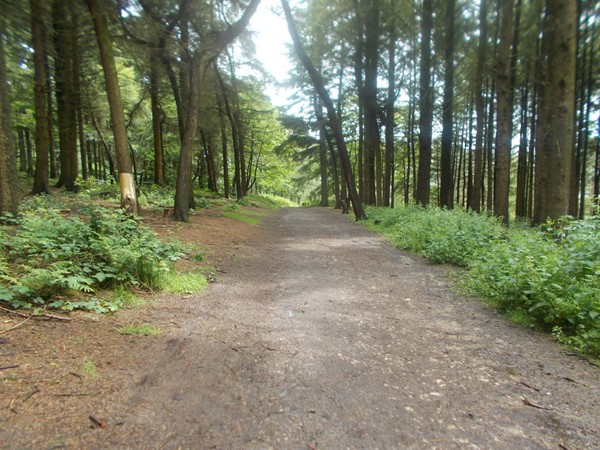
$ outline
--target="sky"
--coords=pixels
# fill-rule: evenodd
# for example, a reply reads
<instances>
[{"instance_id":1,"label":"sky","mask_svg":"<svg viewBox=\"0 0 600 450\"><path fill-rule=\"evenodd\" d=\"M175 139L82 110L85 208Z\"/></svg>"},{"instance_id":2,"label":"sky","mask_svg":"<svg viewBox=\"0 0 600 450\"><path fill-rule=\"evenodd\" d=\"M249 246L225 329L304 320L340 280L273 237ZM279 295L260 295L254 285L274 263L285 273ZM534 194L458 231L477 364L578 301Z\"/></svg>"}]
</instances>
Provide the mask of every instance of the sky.
<instances>
[{"instance_id":1,"label":"sky","mask_svg":"<svg viewBox=\"0 0 600 450\"><path fill-rule=\"evenodd\" d=\"M251 19L249 27L254 33L254 40L256 47L256 55L266 70L278 81L285 81L288 77L288 72L292 66L287 57L287 45L292 43L288 33L287 26L281 10L281 6L279 0L262 0L257 10ZM266 91L275 106L283 106L289 103L287 98L291 91L279 88L274 85L268 85ZM280 15L273 12L273 8L279 11Z\"/></svg>"}]
</instances>

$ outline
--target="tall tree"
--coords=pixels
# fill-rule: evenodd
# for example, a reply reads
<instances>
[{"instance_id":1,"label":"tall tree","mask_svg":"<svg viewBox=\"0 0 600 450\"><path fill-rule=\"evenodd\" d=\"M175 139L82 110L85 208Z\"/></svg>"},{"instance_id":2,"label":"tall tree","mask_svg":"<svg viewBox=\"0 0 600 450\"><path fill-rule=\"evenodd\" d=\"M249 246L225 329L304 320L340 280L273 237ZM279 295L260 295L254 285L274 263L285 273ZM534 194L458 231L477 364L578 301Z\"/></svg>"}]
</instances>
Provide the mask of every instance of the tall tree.
<instances>
[{"instance_id":1,"label":"tall tree","mask_svg":"<svg viewBox=\"0 0 600 450\"><path fill-rule=\"evenodd\" d=\"M74 191L76 187L75 183L78 173L77 136L77 125L74 88L74 72L73 49L75 32L73 23L74 5L72 0L54 0L52 9L54 26L55 68L55 79L57 107L57 118L60 153L60 176L56 187L64 187L69 191Z\"/></svg>"},{"instance_id":2,"label":"tall tree","mask_svg":"<svg viewBox=\"0 0 600 450\"><path fill-rule=\"evenodd\" d=\"M535 162L535 176L534 223L543 223L547 218L556 219L568 213L571 170L571 161L573 149L573 119L575 75L576 27L577 8L575 0L546 0L546 10L543 25L543 34L541 54L542 60L542 72L539 96L539 117L537 129L537 142Z\"/></svg>"},{"instance_id":3,"label":"tall tree","mask_svg":"<svg viewBox=\"0 0 600 450\"><path fill-rule=\"evenodd\" d=\"M487 0L481 0L479 8L479 37L475 85L476 131L476 136L474 158L474 162L473 185L472 194L469 199L469 208L477 212L481 211L483 182L484 177L483 170L484 131L485 117L484 80L484 74L487 44Z\"/></svg>"},{"instance_id":4,"label":"tall tree","mask_svg":"<svg viewBox=\"0 0 600 450\"><path fill-rule=\"evenodd\" d=\"M366 219L366 215L363 209L362 203L357 192L348 152L341 128L334 105L327 91L320 75L304 50L294 22L289 4L286 0L281 0L287 23L289 32L293 42L296 53L309 75L314 87L322 101L326 109L329 121L339 152L345 179L347 185L355 216L357 220L362 220Z\"/></svg>"},{"instance_id":5,"label":"tall tree","mask_svg":"<svg viewBox=\"0 0 600 450\"><path fill-rule=\"evenodd\" d=\"M98 0L85 0L91 13L100 54L101 64L103 68L113 132L121 197L121 206L129 212L133 214L138 212L137 196L130 155L120 90L117 74L111 35L108 26L107 13Z\"/></svg>"},{"instance_id":6,"label":"tall tree","mask_svg":"<svg viewBox=\"0 0 600 450\"><path fill-rule=\"evenodd\" d=\"M433 99L433 89L431 83L431 42L433 22L433 9L432 0L423 0L421 19L421 45L420 68L419 99L419 157L416 202L424 206L428 206L430 199L430 185L432 150Z\"/></svg>"},{"instance_id":7,"label":"tall tree","mask_svg":"<svg viewBox=\"0 0 600 450\"><path fill-rule=\"evenodd\" d=\"M11 213L15 216L18 212L18 205L19 201L18 188L16 153L11 131L10 108L5 57L5 47L4 43L6 35L5 20L5 15L0 18L0 215ZM5 12L6 10L5 1L1 0L0 5Z\"/></svg>"},{"instance_id":8,"label":"tall tree","mask_svg":"<svg viewBox=\"0 0 600 450\"><path fill-rule=\"evenodd\" d=\"M383 206L389 207L393 207L394 199L394 175L395 169L394 165L395 151L394 133L395 125L396 77L396 43L397 37L396 24L393 13L388 26L388 56L387 79L388 84L385 108L385 160L383 187Z\"/></svg>"},{"instance_id":9,"label":"tall tree","mask_svg":"<svg viewBox=\"0 0 600 450\"><path fill-rule=\"evenodd\" d=\"M191 188L191 172L193 149L196 133L199 102L199 90L202 85L206 70L225 48L244 30L261 0L251 0L239 19L221 31L213 31L207 34L206 39L192 52L189 79L189 102L186 109L187 119L179 158L173 219L179 221L188 221L190 203L192 195Z\"/></svg>"},{"instance_id":10,"label":"tall tree","mask_svg":"<svg viewBox=\"0 0 600 450\"><path fill-rule=\"evenodd\" d=\"M44 32L46 13L45 6L45 2L38 0L30 0L31 11L36 13L31 13L31 29L34 66L34 102L36 127L35 138L35 150L36 154L35 169L33 187L31 193L33 195L50 193L48 184L49 166L49 144L48 121L48 96L46 91L47 83L46 64L45 59Z\"/></svg>"},{"instance_id":11,"label":"tall tree","mask_svg":"<svg viewBox=\"0 0 600 450\"><path fill-rule=\"evenodd\" d=\"M494 186L494 215L502 217L503 223L508 224L509 218L509 200L510 170L512 139L513 88L510 67L511 48L513 39L514 7L514 0L504 0L499 3L500 33L496 65L497 111Z\"/></svg>"},{"instance_id":12,"label":"tall tree","mask_svg":"<svg viewBox=\"0 0 600 450\"><path fill-rule=\"evenodd\" d=\"M453 108L454 86L454 52L455 6L455 0L448 0L446 3L446 28L444 58L445 67L444 86L444 92L442 116L441 168L440 198L439 202L441 207L454 208L453 193L453 178L452 155L453 127Z\"/></svg>"},{"instance_id":13,"label":"tall tree","mask_svg":"<svg viewBox=\"0 0 600 450\"><path fill-rule=\"evenodd\" d=\"M372 0L368 2L359 2L365 16L364 65L364 80L362 97L364 114L364 151L365 203L370 204L382 204L381 193L381 162L380 133L378 121L379 109L377 98L378 88L379 38L381 32L380 21L380 0Z\"/></svg>"}]
</instances>

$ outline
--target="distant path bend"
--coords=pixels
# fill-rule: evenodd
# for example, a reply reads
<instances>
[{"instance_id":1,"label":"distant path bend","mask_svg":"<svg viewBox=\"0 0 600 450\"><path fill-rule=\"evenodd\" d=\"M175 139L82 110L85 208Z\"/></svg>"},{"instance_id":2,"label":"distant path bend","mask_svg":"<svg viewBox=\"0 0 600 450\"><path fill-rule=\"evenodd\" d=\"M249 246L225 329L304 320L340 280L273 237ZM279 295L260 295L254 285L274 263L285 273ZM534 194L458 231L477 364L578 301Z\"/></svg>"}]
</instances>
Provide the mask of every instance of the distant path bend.
<instances>
[{"instance_id":1,"label":"distant path bend","mask_svg":"<svg viewBox=\"0 0 600 450\"><path fill-rule=\"evenodd\" d=\"M168 448L275 449L516 448L600 448L600 370L576 357L568 356L549 338L515 326L480 303L452 294L444 275L446 269L392 248L383 240L332 209L279 209L265 220L263 237L244 249L209 291L195 299L183 327L160 349L150 349L141 358L140 374L128 388L125 403L111 414L121 425L111 428L104 443L116 447Z\"/></svg>"}]
</instances>

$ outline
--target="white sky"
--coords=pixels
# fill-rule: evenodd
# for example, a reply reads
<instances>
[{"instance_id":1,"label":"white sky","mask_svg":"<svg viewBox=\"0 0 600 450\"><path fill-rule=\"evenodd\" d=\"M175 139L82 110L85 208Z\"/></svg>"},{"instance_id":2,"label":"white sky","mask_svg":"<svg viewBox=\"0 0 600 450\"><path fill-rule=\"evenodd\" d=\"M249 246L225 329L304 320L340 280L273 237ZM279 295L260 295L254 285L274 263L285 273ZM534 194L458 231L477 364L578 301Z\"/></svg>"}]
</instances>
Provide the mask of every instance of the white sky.
<instances>
[{"instance_id":1,"label":"white sky","mask_svg":"<svg viewBox=\"0 0 600 450\"><path fill-rule=\"evenodd\" d=\"M287 56L287 44L291 44L286 22L282 12L279 0L262 0L257 10L251 19L249 26L251 30L255 32L254 38L257 56L263 66L277 81L282 82L287 80L289 71L291 66ZM287 97L290 92L272 85L266 87L266 92L270 97L275 106L283 106L288 102ZM276 14L273 9L279 12L280 15Z\"/></svg>"}]
</instances>

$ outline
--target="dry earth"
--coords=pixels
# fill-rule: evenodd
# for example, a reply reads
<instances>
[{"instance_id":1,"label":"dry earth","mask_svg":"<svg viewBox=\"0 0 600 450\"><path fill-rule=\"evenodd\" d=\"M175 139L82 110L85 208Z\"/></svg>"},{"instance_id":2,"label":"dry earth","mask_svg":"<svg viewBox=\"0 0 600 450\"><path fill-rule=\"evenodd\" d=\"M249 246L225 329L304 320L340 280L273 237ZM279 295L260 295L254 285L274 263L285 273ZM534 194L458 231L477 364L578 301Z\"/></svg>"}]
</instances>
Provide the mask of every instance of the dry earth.
<instances>
[{"instance_id":1,"label":"dry earth","mask_svg":"<svg viewBox=\"0 0 600 450\"><path fill-rule=\"evenodd\" d=\"M0 448L184 448L255 449L532 448L565 449L600 448L600 369L558 347L550 338L516 326L478 302L453 294L444 273L448 269L396 250L361 226L329 209L282 209L266 216L260 226L251 226L208 211L192 218L192 223L180 226L154 215L145 220L160 233L195 242L208 249L210 262L218 268L218 280L203 295L155 296L150 306L101 317L77 313L69 323L32 320L0 337ZM113 331L122 325L151 322L164 331L160 336L125 337ZM98 371L96 379L83 369L84 360L93 361ZM22 320L4 314L1 332Z\"/></svg>"}]
</instances>

